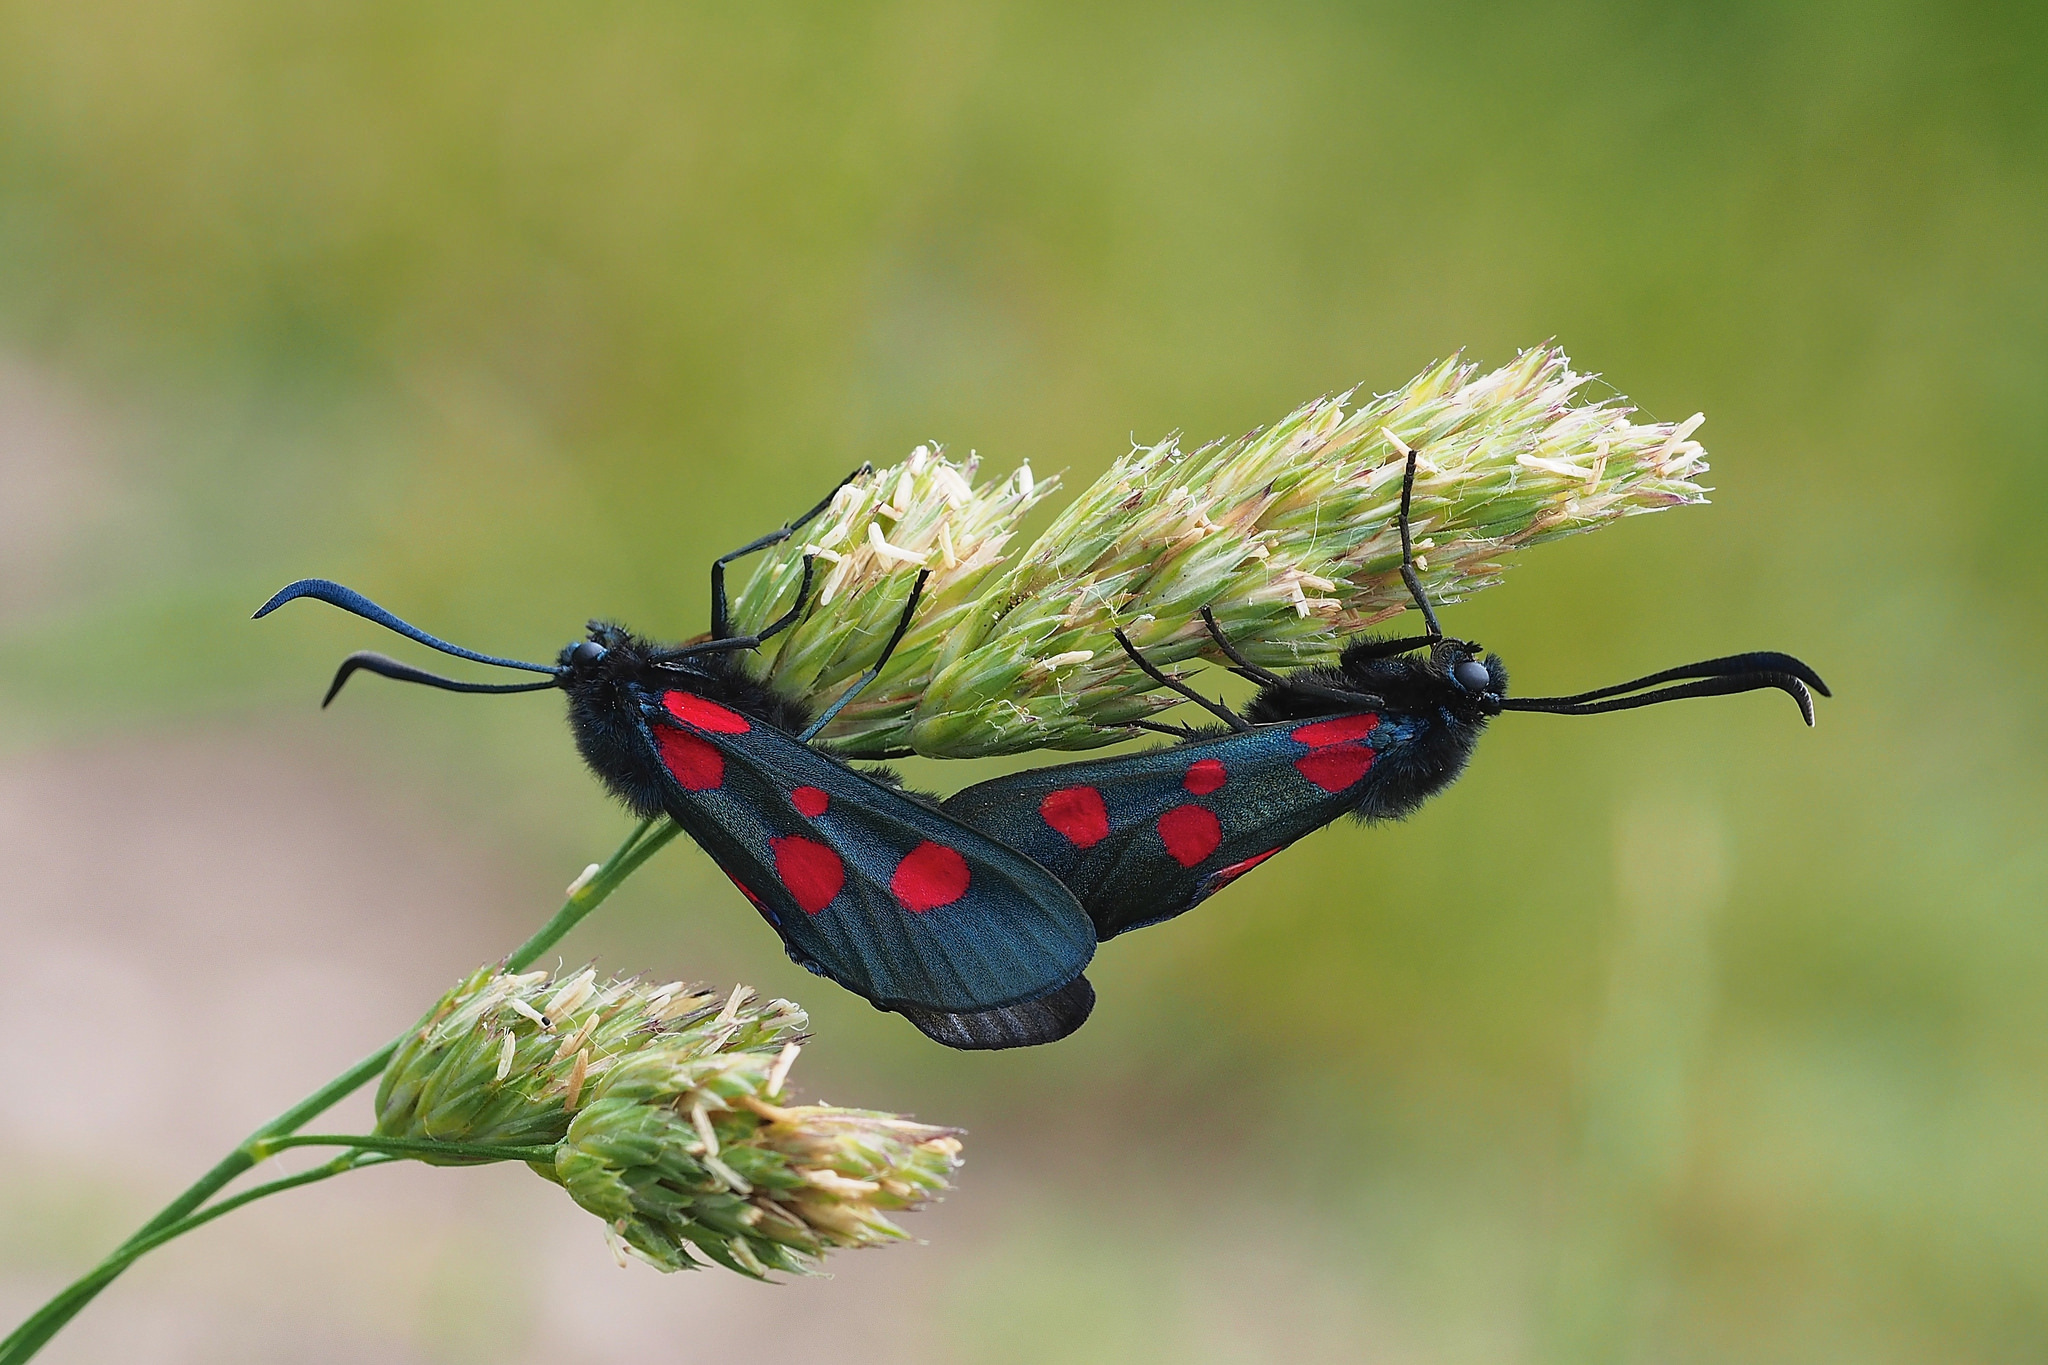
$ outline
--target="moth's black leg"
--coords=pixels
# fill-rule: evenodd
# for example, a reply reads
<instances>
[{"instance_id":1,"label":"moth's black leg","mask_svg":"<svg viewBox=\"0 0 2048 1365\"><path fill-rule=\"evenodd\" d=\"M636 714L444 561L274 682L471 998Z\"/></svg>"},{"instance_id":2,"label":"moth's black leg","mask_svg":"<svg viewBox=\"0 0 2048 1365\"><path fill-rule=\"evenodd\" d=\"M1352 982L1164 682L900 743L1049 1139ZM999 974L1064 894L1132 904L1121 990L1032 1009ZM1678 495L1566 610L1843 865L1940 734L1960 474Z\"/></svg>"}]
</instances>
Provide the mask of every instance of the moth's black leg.
<instances>
[{"instance_id":1,"label":"moth's black leg","mask_svg":"<svg viewBox=\"0 0 2048 1365\"><path fill-rule=\"evenodd\" d=\"M1385 641L1363 641L1348 647L1344 654L1348 658L1375 659L1391 657L1436 644L1439 637L1421 636Z\"/></svg>"},{"instance_id":2,"label":"moth's black leg","mask_svg":"<svg viewBox=\"0 0 2048 1365\"><path fill-rule=\"evenodd\" d=\"M1235 666L1233 671L1246 678L1263 686L1283 685L1285 681L1282 677L1255 665L1241 656L1222 631L1210 607L1205 605L1199 612L1212 638L1223 653Z\"/></svg>"},{"instance_id":3,"label":"moth's black leg","mask_svg":"<svg viewBox=\"0 0 2048 1365\"><path fill-rule=\"evenodd\" d=\"M1122 723L1127 727L1167 735L1179 740L1196 738L1198 733L1193 727L1140 720L1133 720Z\"/></svg>"},{"instance_id":4,"label":"moth's black leg","mask_svg":"<svg viewBox=\"0 0 2048 1365\"><path fill-rule=\"evenodd\" d=\"M713 640L725 640L729 632L729 612L725 584L725 567L728 563L776 544L786 539L824 511L844 486L872 471L872 464L864 463L837 484L829 494L810 510L784 526L714 560L711 571L711 636Z\"/></svg>"},{"instance_id":5,"label":"moth's black leg","mask_svg":"<svg viewBox=\"0 0 2048 1365\"><path fill-rule=\"evenodd\" d=\"M755 635L718 638L676 650L673 657L680 658L700 654L731 653L755 648L794 623L804 607L814 575L815 557L807 555L803 561L803 572L795 602L786 613Z\"/></svg>"},{"instance_id":6,"label":"moth's black leg","mask_svg":"<svg viewBox=\"0 0 2048 1365\"><path fill-rule=\"evenodd\" d=\"M797 594L789 611L751 638L755 646L793 625L803 611L814 576L815 557L807 554L802 561L802 573Z\"/></svg>"},{"instance_id":7,"label":"moth's black leg","mask_svg":"<svg viewBox=\"0 0 2048 1365\"><path fill-rule=\"evenodd\" d=\"M1248 731L1254 727L1222 703L1207 698L1189 686L1165 674L1144 657L1119 627L1113 630L1113 636L1126 653L1154 682L1171 690L1211 712L1236 731Z\"/></svg>"},{"instance_id":8,"label":"moth's black leg","mask_svg":"<svg viewBox=\"0 0 2048 1365\"><path fill-rule=\"evenodd\" d=\"M1277 675L1251 664L1240 656L1224 635L1209 608L1203 607L1201 614L1219 648L1238 666L1232 671L1262 686L1283 688L1303 695L1316 696L1353 706L1379 704L1377 699L1366 694L1327 687ZM1409 642L1392 642L1412 648L1425 644L1434 644L1433 640L1425 638Z\"/></svg>"},{"instance_id":9,"label":"moth's black leg","mask_svg":"<svg viewBox=\"0 0 2048 1365\"><path fill-rule=\"evenodd\" d=\"M920 570L894 631L874 665L844 691L799 737L800 742L807 742L818 734L857 695L876 679L907 632L931 570Z\"/></svg>"},{"instance_id":10,"label":"moth's black leg","mask_svg":"<svg viewBox=\"0 0 2048 1365\"><path fill-rule=\"evenodd\" d=\"M1423 589L1413 562L1410 522L1410 513L1413 484L1417 469L1418 451L1411 447L1405 447L1406 459L1399 518L1399 531L1402 548L1401 575L1425 620L1428 637L1432 642L1443 635Z\"/></svg>"},{"instance_id":11,"label":"moth's black leg","mask_svg":"<svg viewBox=\"0 0 2048 1365\"><path fill-rule=\"evenodd\" d=\"M913 585L912 591L900 616L896 627L872 669L870 673L878 675L906 634L926 583L930 575L930 570L921 569Z\"/></svg>"}]
</instances>

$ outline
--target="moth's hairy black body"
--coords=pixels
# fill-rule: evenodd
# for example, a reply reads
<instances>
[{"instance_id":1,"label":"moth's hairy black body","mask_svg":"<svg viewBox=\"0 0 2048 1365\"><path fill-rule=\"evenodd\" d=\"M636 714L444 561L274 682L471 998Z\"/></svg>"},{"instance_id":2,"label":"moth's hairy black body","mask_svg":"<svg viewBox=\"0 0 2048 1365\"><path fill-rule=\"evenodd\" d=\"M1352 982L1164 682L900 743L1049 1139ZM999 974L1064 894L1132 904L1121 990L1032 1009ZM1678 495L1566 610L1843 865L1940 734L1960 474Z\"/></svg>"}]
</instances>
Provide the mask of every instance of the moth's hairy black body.
<instances>
[{"instance_id":1,"label":"moth's hairy black body","mask_svg":"<svg viewBox=\"0 0 2048 1365\"><path fill-rule=\"evenodd\" d=\"M1351 812L1363 823L1403 819L1460 776L1489 720L1498 713L1508 687L1508 673L1497 653L1480 657L1468 642L1446 639L1424 655L1388 655L1392 637L1367 636L1347 647L1337 664L1304 668L1262 688L1243 711L1254 725L1326 717L1352 710L1327 694L1348 691L1360 697L1356 706L1393 716L1413 717L1419 722L1409 743L1382 752L1377 767L1379 781L1368 786ZM1482 691L1469 691L1454 680L1451 670L1466 660L1477 660L1487 670L1489 685Z\"/></svg>"}]
</instances>

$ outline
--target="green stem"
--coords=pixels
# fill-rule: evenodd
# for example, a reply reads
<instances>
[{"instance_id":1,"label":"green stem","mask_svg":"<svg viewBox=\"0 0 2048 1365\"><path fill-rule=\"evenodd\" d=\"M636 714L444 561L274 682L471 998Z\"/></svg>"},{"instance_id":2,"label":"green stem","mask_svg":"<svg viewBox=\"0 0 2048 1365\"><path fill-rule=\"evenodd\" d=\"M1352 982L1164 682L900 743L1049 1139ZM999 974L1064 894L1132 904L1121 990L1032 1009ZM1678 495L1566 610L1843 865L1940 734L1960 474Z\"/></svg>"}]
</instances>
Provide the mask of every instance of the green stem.
<instances>
[{"instance_id":1,"label":"green stem","mask_svg":"<svg viewBox=\"0 0 2048 1365\"><path fill-rule=\"evenodd\" d=\"M55 1296L0 1343L0 1365L21 1365L139 1256L253 1198L353 1168L356 1163L338 1169L318 1168L324 1175L291 1178L255 1188L198 1213L202 1205L233 1180L256 1165L267 1142L290 1134L381 1073L398 1044L396 1039L263 1126L81 1278ZM557 913L507 960L507 970L523 970L558 942L643 863L680 832L672 822L647 820L639 824L592 878L573 893Z\"/></svg>"},{"instance_id":2,"label":"green stem","mask_svg":"<svg viewBox=\"0 0 2048 1365\"><path fill-rule=\"evenodd\" d=\"M529 1146L443 1142L429 1139L392 1138L374 1135L288 1135L265 1139L251 1146L258 1160L265 1159L284 1149L303 1146L343 1147L401 1157L436 1157L469 1159L481 1161L552 1161L558 1149L555 1144Z\"/></svg>"},{"instance_id":3,"label":"green stem","mask_svg":"<svg viewBox=\"0 0 2048 1365\"><path fill-rule=\"evenodd\" d=\"M643 821L601 867L591 880L572 894L554 917L506 959L506 970L516 972L525 969L561 939L615 890L620 884L681 831L672 821L663 820L657 829L652 820Z\"/></svg>"}]
</instances>

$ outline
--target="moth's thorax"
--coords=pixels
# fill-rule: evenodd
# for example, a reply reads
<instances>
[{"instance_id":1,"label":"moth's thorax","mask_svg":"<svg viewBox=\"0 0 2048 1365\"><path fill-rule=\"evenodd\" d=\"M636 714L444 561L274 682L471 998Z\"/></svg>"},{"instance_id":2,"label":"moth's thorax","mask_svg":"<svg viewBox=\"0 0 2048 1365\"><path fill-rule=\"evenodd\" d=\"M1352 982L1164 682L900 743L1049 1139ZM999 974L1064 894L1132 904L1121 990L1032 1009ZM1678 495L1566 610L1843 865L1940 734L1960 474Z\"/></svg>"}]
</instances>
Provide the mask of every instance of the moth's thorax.
<instances>
[{"instance_id":1,"label":"moth's thorax","mask_svg":"<svg viewBox=\"0 0 2048 1365\"><path fill-rule=\"evenodd\" d=\"M1391 709L1412 712L1438 712L1465 723L1477 723L1498 712L1507 687L1506 670L1496 654L1482 657L1479 645L1467 641L1446 637L1426 652L1375 658L1372 639L1357 642L1344 652L1339 667L1349 687L1382 698Z\"/></svg>"},{"instance_id":2,"label":"moth's thorax","mask_svg":"<svg viewBox=\"0 0 2048 1365\"><path fill-rule=\"evenodd\" d=\"M1265 723L1307 721L1347 714L1373 713L1380 721L1371 736L1373 779L1364 785L1353 810L1370 820L1404 817L1460 774L1489 718L1498 713L1507 685L1506 671L1496 656L1479 657L1477 645L1455 639L1441 641L1427 653L1380 654L1378 640L1354 642L1336 665L1305 669L1262 691L1246 711L1251 720Z\"/></svg>"},{"instance_id":3,"label":"moth's thorax","mask_svg":"<svg viewBox=\"0 0 2048 1365\"><path fill-rule=\"evenodd\" d=\"M649 727L671 723L661 707L664 694L681 692L705 698L788 735L800 734L810 721L807 709L746 674L736 662L737 652L694 653L688 648L647 641L614 624L592 621L587 637L602 653L578 655L582 640L565 648L561 656L570 722L580 754L608 790L644 818L662 811L666 781L651 746L644 741Z\"/></svg>"}]
</instances>

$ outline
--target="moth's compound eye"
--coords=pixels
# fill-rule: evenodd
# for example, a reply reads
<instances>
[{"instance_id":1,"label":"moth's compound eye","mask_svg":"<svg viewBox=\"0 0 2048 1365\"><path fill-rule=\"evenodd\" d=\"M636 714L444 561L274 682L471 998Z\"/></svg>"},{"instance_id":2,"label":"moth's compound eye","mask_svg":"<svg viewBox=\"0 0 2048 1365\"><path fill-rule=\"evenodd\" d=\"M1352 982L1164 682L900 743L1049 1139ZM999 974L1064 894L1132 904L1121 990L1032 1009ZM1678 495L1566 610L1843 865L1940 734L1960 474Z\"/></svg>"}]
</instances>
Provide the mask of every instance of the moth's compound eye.
<instances>
[{"instance_id":1,"label":"moth's compound eye","mask_svg":"<svg viewBox=\"0 0 2048 1365\"><path fill-rule=\"evenodd\" d=\"M604 658L607 653L605 648L593 641L586 640L577 644L570 652L570 661L572 665L585 666L591 665Z\"/></svg>"},{"instance_id":2,"label":"moth's compound eye","mask_svg":"<svg viewBox=\"0 0 2048 1365\"><path fill-rule=\"evenodd\" d=\"M1477 660L1468 658L1455 665L1452 672L1455 682L1467 692L1481 693L1491 686L1491 674L1484 664Z\"/></svg>"}]
</instances>

